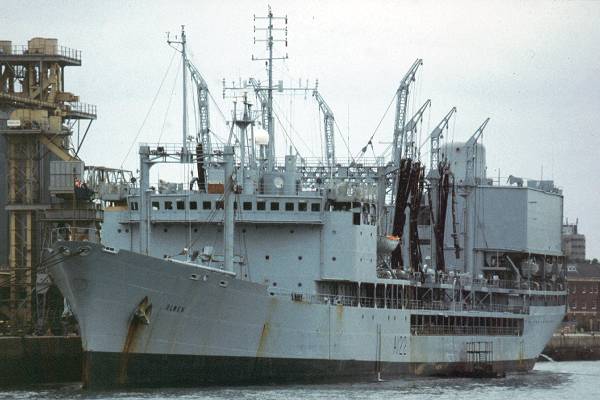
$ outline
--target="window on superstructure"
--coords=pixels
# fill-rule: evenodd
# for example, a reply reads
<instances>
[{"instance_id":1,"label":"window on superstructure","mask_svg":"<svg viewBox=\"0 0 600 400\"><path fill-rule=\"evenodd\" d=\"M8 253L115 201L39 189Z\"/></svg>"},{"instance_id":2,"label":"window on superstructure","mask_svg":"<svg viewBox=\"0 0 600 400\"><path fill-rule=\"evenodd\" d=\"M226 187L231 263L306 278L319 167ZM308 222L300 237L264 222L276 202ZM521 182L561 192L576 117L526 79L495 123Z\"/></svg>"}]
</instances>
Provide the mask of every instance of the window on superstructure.
<instances>
[{"instance_id":1,"label":"window on superstructure","mask_svg":"<svg viewBox=\"0 0 600 400\"><path fill-rule=\"evenodd\" d=\"M246 211L251 211L252 209L252 202L243 202L243 210Z\"/></svg>"},{"instance_id":2,"label":"window on superstructure","mask_svg":"<svg viewBox=\"0 0 600 400\"><path fill-rule=\"evenodd\" d=\"M216 201L215 203L217 211L218 210L223 210L224 208L224 201Z\"/></svg>"},{"instance_id":3,"label":"window on superstructure","mask_svg":"<svg viewBox=\"0 0 600 400\"><path fill-rule=\"evenodd\" d=\"M286 202L285 205L285 211L294 211L294 203L292 202Z\"/></svg>"},{"instance_id":4,"label":"window on superstructure","mask_svg":"<svg viewBox=\"0 0 600 400\"><path fill-rule=\"evenodd\" d=\"M298 211L306 212L308 210L308 206L307 203L303 202L299 202L301 203L298 203Z\"/></svg>"},{"instance_id":5,"label":"window on superstructure","mask_svg":"<svg viewBox=\"0 0 600 400\"><path fill-rule=\"evenodd\" d=\"M321 204L319 203L312 203L311 206L311 211L314 212L319 212L321 207L320 208Z\"/></svg>"},{"instance_id":6,"label":"window on superstructure","mask_svg":"<svg viewBox=\"0 0 600 400\"><path fill-rule=\"evenodd\" d=\"M273 211L278 211L279 209L279 203L277 202L271 202L270 205L270 210Z\"/></svg>"},{"instance_id":7,"label":"window on superstructure","mask_svg":"<svg viewBox=\"0 0 600 400\"><path fill-rule=\"evenodd\" d=\"M130 205L130 209L135 211L138 210L138 203L136 202L131 202Z\"/></svg>"},{"instance_id":8,"label":"window on superstructure","mask_svg":"<svg viewBox=\"0 0 600 400\"><path fill-rule=\"evenodd\" d=\"M256 209L259 211L265 211L266 209L266 202L262 201L260 201L256 203Z\"/></svg>"},{"instance_id":9,"label":"window on superstructure","mask_svg":"<svg viewBox=\"0 0 600 400\"><path fill-rule=\"evenodd\" d=\"M212 208L212 204L211 201L203 201L202 206L204 211L205 210L209 210Z\"/></svg>"},{"instance_id":10,"label":"window on superstructure","mask_svg":"<svg viewBox=\"0 0 600 400\"><path fill-rule=\"evenodd\" d=\"M190 201L189 206L190 210L196 210L197 208L197 202L195 201Z\"/></svg>"},{"instance_id":11,"label":"window on superstructure","mask_svg":"<svg viewBox=\"0 0 600 400\"><path fill-rule=\"evenodd\" d=\"M353 225L360 225L361 221L361 214L359 213L353 213Z\"/></svg>"},{"instance_id":12,"label":"window on superstructure","mask_svg":"<svg viewBox=\"0 0 600 400\"><path fill-rule=\"evenodd\" d=\"M164 204L164 209L167 210L172 210L173 208L172 202L170 201L165 201Z\"/></svg>"},{"instance_id":13,"label":"window on superstructure","mask_svg":"<svg viewBox=\"0 0 600 400\"><path fill-rule=\"evenodd\" d=\"M152 210L159 210L160 208L160 203L156 201L153 201L152 204Z\"/></svg>"},{"instance_id":14,"label":"window on superstructure","mask_svg":"<svg viewBox=\"0 0 600 400\"><path fill-rule=\"evenodd\" d=\"M176 206L178 210L184 210L185 208L185 202L180 200L179 200L176 202Z\"/></svg>"}]
</instances>

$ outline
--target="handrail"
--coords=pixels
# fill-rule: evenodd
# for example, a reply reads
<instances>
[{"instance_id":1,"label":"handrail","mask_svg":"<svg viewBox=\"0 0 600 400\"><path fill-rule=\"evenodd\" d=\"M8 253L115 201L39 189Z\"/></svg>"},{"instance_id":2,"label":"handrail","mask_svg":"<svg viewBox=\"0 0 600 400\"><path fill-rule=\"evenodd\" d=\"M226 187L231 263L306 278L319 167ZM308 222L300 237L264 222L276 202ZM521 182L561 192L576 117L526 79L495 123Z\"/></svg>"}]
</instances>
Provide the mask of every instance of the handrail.
<instances>
[{"instance_id":1,"label":"handrail","mask_svg":"<svg viewBox=\"0 0 600 400\"><path fill-rule=\"evenodd\" d=\"M446 311L457 312L472 311L523 314L529 314L529 306L525 305L483 304L456 303L437 301L409 300L403 301L399 299L380 298L360 296L350 296L319 294L291 293L279 291L277 292L270 292L274 295L286 297L290 295L293 301L301 301L313 304L324 304L357 307L400 309L431 311Z\"/></svg>"},{"instance_id":2,"label":"handrail","mask_svg":"<svg viewBox=\"0 0 600 400\"><path fill-rule=\"evenodd\" d=\"M4 55L13 55L36 56L59 56L77 61L81 61L81 50L79 50L63 46L58 46L54 47L53 51L48 52L46 48L33 49L26 45L12 45L12 54L8 54L4 53Z\"/></svg>"},{"instance_id":3,"label":"handrail","mask_svg":"<svg viewBox=\"0 0 600 400\"><path fill-rule=\"evenodd\" d=\"M62 227L58 228L55 228L50 231L50 246L59 241L85 241L93 243L100 243L100 237L99 232L96 228L73 227Z\"/></svg>"}]
</instances>

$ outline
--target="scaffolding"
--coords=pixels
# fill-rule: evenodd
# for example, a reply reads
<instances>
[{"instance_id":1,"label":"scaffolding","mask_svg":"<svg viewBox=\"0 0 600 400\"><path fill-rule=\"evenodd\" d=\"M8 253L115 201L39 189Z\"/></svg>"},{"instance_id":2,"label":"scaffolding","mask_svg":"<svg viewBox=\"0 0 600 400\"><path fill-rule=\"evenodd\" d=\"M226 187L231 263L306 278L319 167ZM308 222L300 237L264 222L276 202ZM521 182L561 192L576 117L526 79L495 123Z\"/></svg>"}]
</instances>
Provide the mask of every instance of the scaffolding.
<instances>
[{"instance_id":1,"label":"scaffolding","mask_svg":"<svg viewBox=\"0 0 600 400\"><path fill-rule=\"evenodd\" d=\"M7 277L4 281L9 290L3 290L0 314L5 323L3 329L12 333L29 333L34 329L36 320L36 281L47 232L57 226L97 226L101 219L101 213L84 213L87 217L81 218L82 210L94 209L93 203L75 193L75 182L83 178L83 162L76 156L96 115L96 107L79 102L79 97L65 90L65 67L81 65L81 51L59 46L56 39L34 38L25 46L13 46L11 41L0 41L0 174L6 182L7 192L0 195L0 219L8 222L0 224L0 230L7 233L6 243L0 243L0 270ZM78 134L82 122L88 124L83 135ZM62 191L55 190L57 182L62 182ZM73 143L73 130L77 128L77 140Z\"/></svg>"}]
</instances>

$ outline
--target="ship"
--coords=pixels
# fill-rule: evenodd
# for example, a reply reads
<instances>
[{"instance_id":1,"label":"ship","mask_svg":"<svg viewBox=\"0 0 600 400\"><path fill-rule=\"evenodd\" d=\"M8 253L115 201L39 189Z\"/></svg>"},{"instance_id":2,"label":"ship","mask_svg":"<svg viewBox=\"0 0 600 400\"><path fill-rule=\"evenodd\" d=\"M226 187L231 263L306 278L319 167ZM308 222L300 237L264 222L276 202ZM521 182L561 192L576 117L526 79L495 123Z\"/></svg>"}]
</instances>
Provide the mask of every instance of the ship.
<instances>
[{"instance_id":1,"label":"ship","mask_svg":"<svg viewBox=\"0 0 600 400\"><path fill-rule=\"evenodd\" d=\"M510 177L507 181L488 177L484 147L480 140L488 118L465 143L442 140L456 108L452 109L429 135L430 161L421 160L416 131L430 100L408 119L408 94L422 61L417 59L402 79L396 94L396 117L389 157L366 158L365 153L347 160L335 156L335 119L317 87L309 89L323 114L323 158L309 161L290 149L282 160L276 157L273 96L284 88L273 81L273 47L279 21L270 10L265 21L267 82L252 78L229 90L239 93L231 115L229 140L221 145L211 138L208 85L187 55L185 31L169 43L181 52L184 72L192 79L198 124L197 135L190 137L185 121L181 144L139 144L139 176L107 204L101 230L57 227L43 263L78 322L84 355L83 384L87 388L224 385L390 379L400 376L502 376L508 373L530 371L566 312L565 266L561 250L562 192L552 181ZM196 175L185 183L150 183L150 167L168 163L189 165Z\"/></svg>"}]
</instances>

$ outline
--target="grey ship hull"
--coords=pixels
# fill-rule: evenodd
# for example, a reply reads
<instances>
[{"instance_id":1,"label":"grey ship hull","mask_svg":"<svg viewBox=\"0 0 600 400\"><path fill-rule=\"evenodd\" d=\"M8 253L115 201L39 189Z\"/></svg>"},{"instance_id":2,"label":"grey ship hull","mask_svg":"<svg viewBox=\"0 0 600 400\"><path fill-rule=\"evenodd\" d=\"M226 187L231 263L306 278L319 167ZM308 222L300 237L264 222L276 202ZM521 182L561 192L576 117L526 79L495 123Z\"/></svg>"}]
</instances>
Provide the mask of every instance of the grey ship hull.
<instances>
[{"instance_id":1,"label":"grey ship hull","mask_svg":"<svg viewBox=\"0 0 600 400\"><path fill-rule=\"evenodd\" d=\"M475 365L467 360L466 344L479 341L493 344L493 357L488 363L496 374L529 370L564 315L564 306L530 307L529 314L525 315L522 335L508 336L459 335L421 336L411 335L410 316L415 310L356 307L310 302L269 292L266 286L238 279L221 271L171 262L122 250L115 254L103 250L102 246L85 242L59 242L56 246L70 249L71 254L49 268L52 278L69 302L80 326L85 360L83 378L86 387L113 386L170 386L342 380L354 378L375 379L378 371L383 378L406 374L417 375L464 375L473 373ZM139 323L132 317L138 305L146 296L152 305L148 325ZM502 313L470 312L479 316L501 316ZM81 247L90 249L79 255Z\"/></svg>"}]
</instances>

